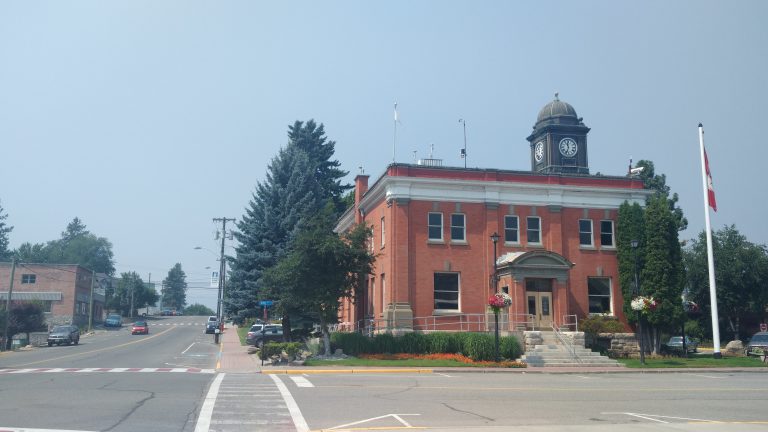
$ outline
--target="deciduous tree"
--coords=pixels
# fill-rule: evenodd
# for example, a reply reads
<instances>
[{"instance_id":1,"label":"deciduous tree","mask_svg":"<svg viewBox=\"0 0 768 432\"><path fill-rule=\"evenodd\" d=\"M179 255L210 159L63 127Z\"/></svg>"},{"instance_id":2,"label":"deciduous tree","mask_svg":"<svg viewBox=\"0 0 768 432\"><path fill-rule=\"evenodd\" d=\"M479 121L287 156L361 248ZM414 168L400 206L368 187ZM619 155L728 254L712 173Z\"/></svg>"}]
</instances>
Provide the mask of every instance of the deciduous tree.
<instances>
[{"instance_id":1,"label":"deciduous tree","mask_svg":"<svg viewBox=\"0 0 768 432\"><path fill-rule=\"evenodd\" d=\"M186 303L186 294L187 288L186 275L182 268L181 264L177 263L169 271L167 276L162 282L164 287L163 292L163 306L172 308L183 309Z\"/></svg>"}]
</instances>

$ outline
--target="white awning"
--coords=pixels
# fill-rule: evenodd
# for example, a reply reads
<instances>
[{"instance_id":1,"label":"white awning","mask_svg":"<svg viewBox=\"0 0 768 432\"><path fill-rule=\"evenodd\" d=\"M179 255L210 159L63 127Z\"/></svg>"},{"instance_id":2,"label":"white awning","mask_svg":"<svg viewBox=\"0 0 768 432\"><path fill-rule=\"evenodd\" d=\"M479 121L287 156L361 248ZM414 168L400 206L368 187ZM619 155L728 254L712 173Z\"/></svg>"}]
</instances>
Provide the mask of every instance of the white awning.
<instances>
[{"instance_id":1,"label":"white awning","mask_svg":"<svg viewBox=\"0 0 768 432\"><path fill-rule=\"evenodd\" d=\"M62 292L26 292L22 291L20 292L14 291L12 295L12 301L38 300L45 301L58 301L62 300ZM7 301L8 295L8 291L3 291L5 292L0 292L0 300Z\"/></svg>"}]
</instances>

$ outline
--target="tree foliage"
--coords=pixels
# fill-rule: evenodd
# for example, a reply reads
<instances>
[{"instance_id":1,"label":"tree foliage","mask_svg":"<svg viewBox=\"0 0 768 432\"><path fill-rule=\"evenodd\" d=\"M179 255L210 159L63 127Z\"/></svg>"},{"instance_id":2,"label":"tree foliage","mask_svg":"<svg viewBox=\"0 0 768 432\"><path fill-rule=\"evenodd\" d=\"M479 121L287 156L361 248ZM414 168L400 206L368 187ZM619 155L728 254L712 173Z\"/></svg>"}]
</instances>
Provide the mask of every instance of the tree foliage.
<instances>
[{"instance_id":1,"label":"tree foliage","mask_svg":"<svg viewBox=\"0 0 768 432\"><path fill-rule=\"evenodd\" d=\"M748 335L752 329L746 328L741 324L751 320L764 322L768 300L768 248L764 245L758 245L750 242L736 228L734 224L713 232L712 241L715 270L715 280L720 326L723 334L739 339ZM709 278L707 256L706 232L702 231L696 239L692 240L684 252L684 259L687 270L690 297L700 306L702 312L700 318L703 328L711 328L708 324L711 315Z\"/></svg>"},{"instance_id":2,"label":"tree foliage","mask_svg":"<svg viewBox=\"0 0 768 432\"><path fill-rule=\"evenodd\" d=\"M212 310L208 307L199 303L195 303L190 305L184 309L184 315L201 316L208 316L215 315L215 311Z\"/></svg>"},{"instance_id":3,"label":"tree foliage","mask_svg":"<svg viewBox=\"0 0 768 432\"><path fill-rule=\"evenodd\" d=\"M186 303L186 293L187 289L186 274L182 269L181 264L177 263L169 271L167 276L163 281L163 296L162 303L164 307L183 309Z\"/></svg>"},{"instance_id":4,"label":"tree foliage","mask_svg":"<svg viewBox=\"0 0 768 432\"><path fill-rule=\"evenodd\" d=\"M340 163L331 159L334 153L335 143L326 139L323 124L318 125L312 120L305 122L296 121L288 130L289 143L272 160L268 166L265 180L258 183L244 215L237 221L235 236L238 241L235 257L231 259L231 273L225 303L226 312L239 317L253 316L258 312L258 299L278 299L264 297L262 278L265 271L277 264L279 260L287 255L291 244L307 221L319 213L329 202L337 215L344 207L342 195L349 187L340 181L347 173L339 169ZM290 338L289 316L297 311L290 302L278 302L274 311L284 317L284 333ZM283 293L279 298L288 298L290 293Z\"/></svg>"},{"instance_id":5,"label":"tree foliage","mask_svg":"<svg viewBox=\"0 0 768 432\"><path fill-rule=\"evenodd\" d=\"M291 302L299 309L310 312L319 319L325 342L326 355L330 354L330 343L328 325L337 322L341 299L351 298L366 276L371 273L374 259L366 246L371 234L371 229L362 223L340 237L332 231L336 220L336 214L330 203L322 213L306 224L305 229L297 236L290 253L275 266L266 271L264 278L265 285L273 296L280 296L280 302Z\"/></svg>"},{"instance_id":6,"label":"tree foliage","mask_svg":"<svg viewBox=\"0 0 768 432\"><path fill-rule=\"evenodd\" d=\"M630 322L634 322L636 314L631 309L630 305L632 298L636 296L636 290L640 288L635 286L635 271L639 272L643 267L643 257L645 234L644 209L637 203L630 204L626 201L619 207L617 226L617 249L620 283L624 302L623 307L624 314ZM634 239L639 242L636 250L632 248L631 243Z\"/></svg>"},{"instance_id":7,"label":"tree foliage","mask_svg":"<svg viewBox=\"0 0 768 432\"><path fill-rule=\"evenodd\" d=\"M5 220L7 219L8 215L3 213L2 203L0 201L0 262L9 261L12 255L11 251L9 249L10 238L9 237L10 232L13 230L13 227L6 224Z\"/></svg>"},{"instance_id":8,"label":"tree foliage","mask_svg":"<svg viewBox=\"0 0 768 432\"><path fill-rule=\"evenodd\" d=\"M38 244L23 243L15 252L21 262L62 264L76 264L99 273L104 273L111 276L115 271L112 245L106 238L97 236L87 231L85 225L76 217L68 225L65 231L61 233L60 239Z\"/></svg>"},{"instance_id":9,"label":"tree foliage","mask_svg":"<svg viewBox=\"0 0 768 432\"><path fill-rule=\"evenodd\" d=\"M121 277L113 281L112 285L107 291L107 307L111 310L119 311L121 315L126 316L135 315L136 310L147 305L153 305L158 301L159 297L156 291L148 286L136 272L123 272ZM131 309L131 304L133 304L133 312Z\"/></svg>"}]
</instances>

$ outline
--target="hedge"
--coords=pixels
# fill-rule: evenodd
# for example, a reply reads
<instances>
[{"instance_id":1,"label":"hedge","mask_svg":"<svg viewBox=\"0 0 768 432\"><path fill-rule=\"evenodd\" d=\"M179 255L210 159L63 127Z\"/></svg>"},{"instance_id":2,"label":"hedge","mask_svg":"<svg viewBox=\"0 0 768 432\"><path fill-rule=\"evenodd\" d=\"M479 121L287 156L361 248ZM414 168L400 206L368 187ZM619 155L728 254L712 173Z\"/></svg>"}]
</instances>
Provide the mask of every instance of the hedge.
<instances>
[{"instance_id":1,"label":"hedge","mask_svg":"<svg viewBox=\"0 0 768 432\"><path fill-rule=\"evenodd\" d=\"M382 333L370 338L358 333L335 333L331 334L332 349L341 348L345 354L356 356L360 354L439 354L443 353L452 354L461 353L476 361L491 361L495 359L495 350L494 335L487 333L447 332L436 332L427 334L412 332L397 337L389 333ZM516 337L512 336L502 336L500 340L499 349L501 357L512 360L519 358L522 353L521 347Z\"/></svg>"}]
</instances>

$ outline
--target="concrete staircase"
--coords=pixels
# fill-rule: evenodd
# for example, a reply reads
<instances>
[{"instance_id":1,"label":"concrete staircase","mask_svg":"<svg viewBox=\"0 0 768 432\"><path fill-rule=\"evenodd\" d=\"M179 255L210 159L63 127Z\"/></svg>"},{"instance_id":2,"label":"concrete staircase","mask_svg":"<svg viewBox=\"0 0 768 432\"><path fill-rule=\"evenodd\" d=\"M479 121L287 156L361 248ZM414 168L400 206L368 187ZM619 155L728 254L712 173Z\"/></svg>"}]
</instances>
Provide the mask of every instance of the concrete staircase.
<instances>
[{"instance_id":1,"label":"concrete staircase","mask_svg":"<svg viewBox=\"0 0 768 432\"><path fill-rule=\"evenodd\" d=\"M542 331L541 334L542 343L534 345L532 349L527 350L521 359L531 367L624 367L615 360L604 356L583 347L578 344L571 346L572 350L562 344L552 331Z\"/></svg>"}]
</instances>

